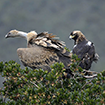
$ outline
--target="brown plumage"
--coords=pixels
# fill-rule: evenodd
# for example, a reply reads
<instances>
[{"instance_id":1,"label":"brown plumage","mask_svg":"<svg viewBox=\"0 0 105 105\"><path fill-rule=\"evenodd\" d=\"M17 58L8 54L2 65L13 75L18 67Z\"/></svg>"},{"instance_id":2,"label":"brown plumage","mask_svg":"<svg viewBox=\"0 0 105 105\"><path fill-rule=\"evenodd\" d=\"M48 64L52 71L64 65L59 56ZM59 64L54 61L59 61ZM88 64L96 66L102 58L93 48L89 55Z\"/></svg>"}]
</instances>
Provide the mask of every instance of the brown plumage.
<instances>
[{"instance_id":1,"label":"brown plumage","mask_svg":"<svg viewBox=\"0 0 105 105\"><path fill-rule=\"evenodd\" d=\"M56 39L55 35L50 34L47 32L43 32L39 34L38 34L34 31L32 31L28 33L20 31L14 30L11 31L5 36L6 38L11 37L21 37L26 38L27 42L27 47L29 48L19 48L17 49L17 53L19 58L25 67L26 66L27 66L33 69L40 68L44 69L45 70L49 70L47 71L51 70L50 67L53 64L57 62L61 62L64 63L66 69L67 67L68 69L68 65L69 65L71 61L70 60L71 54L64 49L64 45L65 45L63 41L58 41L60 40Z\"/></svg>"},{"instance_id":2,"label":"brown plumage","mask_svg":"<svg viewBox=\"0 0 105 105\"><path fill-rule=\"evenodd\" d=\"M92 61L97 62L99 57L97 53L95 51L95 47L93 43L87 40L81 31L74 31L70 34L69 38L74 40L74 45L72 53L78 55L79 58L81 59L80 64L80 65L82 68L87 70L91 68L91 64L94 62Z\"/></svg>"},{"instance_id":3,"label":"brown plumage","mask_svg":"<svg viewBox=\"0 0 105 105\"><path fill-rule=\"evenodd\" d=\"M59 40L53 38L56 38L56 36L48 33L49 32L44 32L40 33L40 34L32 36L28 42L28 47L33 47L36 45L45 47L46 48L50 47L51 48L58 49L56 50L60 50L64 47L62 46L66 46L65 45L63 41L59 41ZM31 35L32 34L33 35L33 33L29 32L31 33L28 33L28 36L30 34ZM32 46L30 46L30 45L31 45Z\"/></svg>"}]
</instances>

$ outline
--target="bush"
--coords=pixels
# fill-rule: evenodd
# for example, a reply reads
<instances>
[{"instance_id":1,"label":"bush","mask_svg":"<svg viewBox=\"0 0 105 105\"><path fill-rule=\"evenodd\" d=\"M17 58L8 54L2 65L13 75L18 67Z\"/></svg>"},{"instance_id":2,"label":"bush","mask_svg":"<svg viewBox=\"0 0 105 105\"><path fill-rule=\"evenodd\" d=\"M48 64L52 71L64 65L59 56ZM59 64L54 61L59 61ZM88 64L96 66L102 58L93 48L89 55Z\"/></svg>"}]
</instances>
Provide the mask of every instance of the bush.
<instances>
[{"instance_id":1,"label":"bush","mask_svg":"<svg viewBox=\"0 0 105 105\"><path fill-rule=\"evenodd\" d=\"M0 62L0 70L1 76L5 78L5 80L3 83L3 88L0 89L0 103L3 105L97 105L95 104L104 105L105 103L105 71L102 71L102 72L98 74L96 78L88 79L84 78L83 75L82 69L78 66L78 64L74 59L73 62L71 66L70 67L74 74L75 73L77 74L73 76L75 77L66 78L67 77L67 73L65 72L64 65L61 63L57 63L53 65L52 66L52 71L48 73L47 71L44 71L40 69L38 70L33 70L28 68L22 69L21 70L20 65L13 61L5 62ZM63 78L61 77L65 76L65 78ZM76 72L78 71L79 73Z\"/></svg>"}]
</instances>

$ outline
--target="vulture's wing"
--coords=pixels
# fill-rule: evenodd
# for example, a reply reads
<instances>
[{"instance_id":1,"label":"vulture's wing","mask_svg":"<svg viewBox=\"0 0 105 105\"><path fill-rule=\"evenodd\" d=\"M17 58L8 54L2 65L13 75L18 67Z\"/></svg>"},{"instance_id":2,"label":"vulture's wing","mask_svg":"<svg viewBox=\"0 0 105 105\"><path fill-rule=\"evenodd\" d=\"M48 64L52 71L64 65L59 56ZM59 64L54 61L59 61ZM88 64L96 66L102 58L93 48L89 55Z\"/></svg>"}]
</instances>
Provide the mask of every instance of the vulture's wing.
<instances>
[{"instance_id":1,"label":"vulture's wing","mask_svg":"<svg viewBox=\"0 0 105 105\"><path fill-rule=\"evenodd\" d=\"M61 52L54 50L56 49L49 49L37 46L34 48L21 48L17 49L17 53L19 58L25 67L26 66L27 66L33 69L37 68L41 68L45 70L50 70L50 66L55 63L57 62L61 62L64 63L65 67L69 65L70 61L70 58L65 56L61 54L58 54Z\"/></svg>"},{"instance_id":2,"label":"vulture's wing","mask_svg":"<svg viewBox=\"0 0 105 105\"><path fill-rule=\"evenodd\" d=\"M64 47L62 46L66 46L65 45L63 41L58 41L60 40L56 39L56 36L48 33L49 32L44 32L39 34L38 33L37 37L32 37L29 42L29 44L33 45L32 46L36 45L41 46L48 48L52 48L55 49L60 50Z\"/></svg>"},{"instance_id":3,"label":"vulture's wing","mask_svg":"<svg viewBox=\"0 0 105 105\"><path fill-rule=\"evenodd\" d=\"M37 48L39 47L35 48L21 48L17 49L17 53L19 58L25 67L26 66L27 66L33 69L38 68L47 69L49 68L45 68L52 64L56 62L59 62L59 59L56 53L55 54L53 50L47 50L49 49L44 50L43 48Z\"/></svg>"},{"instance_id":4,"label":"vulture's wing","mask_svg":"<svg viewBox=\"0 0 105 105\"><path fill-rule=\"evenodd\" d=\"M56 35L49 34L48 32L43 32L41 33L36 36L34 36L29 40L28 44L28 48L39 46L40 47L46 48L50 50L50 49L54 50L58 50L56 51L60 53L58 54L63 54L65 56L69 58L71 57L71 53L67 51L64 49L65 43L65 42L58 40L58 36L57 38Z\"/></svg>"}]
</instances>

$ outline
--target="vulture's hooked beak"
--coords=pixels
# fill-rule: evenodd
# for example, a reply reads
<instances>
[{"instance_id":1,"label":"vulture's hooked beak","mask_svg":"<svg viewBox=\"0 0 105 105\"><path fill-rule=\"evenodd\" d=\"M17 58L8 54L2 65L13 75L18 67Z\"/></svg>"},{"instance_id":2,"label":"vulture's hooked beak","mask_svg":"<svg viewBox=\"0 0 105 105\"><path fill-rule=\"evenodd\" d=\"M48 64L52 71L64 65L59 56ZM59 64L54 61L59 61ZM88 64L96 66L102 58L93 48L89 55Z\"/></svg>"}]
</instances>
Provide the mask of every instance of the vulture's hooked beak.
<instances>
[{"instance_id":1,"label":"vulture's hooked beak","mask_svg":"<svg viewBox=\"0 0 105 105\"><path fill-rule=\"evenodd\" d=\"M6 33L5 38L8 38L10 36L7 34Z\"/></svg>"},{"instance_id":2,"label":"vulture's hooked beak","mask_svg":"<svg viewBox=\"0 0 105 105\"><path fill-rule=\"evenodd\" d=\"M10 33L7 33L5 36L5 38L7 38L12 37Z\"/></svg>"}]
</instances>

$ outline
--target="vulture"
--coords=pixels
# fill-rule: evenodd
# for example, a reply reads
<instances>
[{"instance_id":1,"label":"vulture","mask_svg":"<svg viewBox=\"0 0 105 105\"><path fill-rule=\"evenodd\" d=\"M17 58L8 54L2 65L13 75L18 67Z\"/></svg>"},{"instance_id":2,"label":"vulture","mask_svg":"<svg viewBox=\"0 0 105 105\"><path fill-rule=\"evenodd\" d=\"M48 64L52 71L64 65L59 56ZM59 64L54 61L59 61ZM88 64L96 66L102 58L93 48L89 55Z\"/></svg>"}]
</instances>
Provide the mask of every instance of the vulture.
<instances>
[{"instance_id":1,"label":"vulture","mask_svg":"<svg viewBox=\"0 0 105 105\"><path fill-rule=\"evenodd\" d=\"M70 57L71 59L71 53L67 51L64 49L65 43L62 41L58 40L58 38L54 35L51 34L47 32L43 32L38 34L34 31L32 31L28 33L16 30L11 30L10 33L9 31L5 37L6 38L10 38L21 37L26 39L27 41L27 48L18 48L17 51L18 56L24 66L27 66L33 69L38 69L42 68L41 69L50 71L51 70L50 66L55 63L58 62L62 62L67 70L69 66L68 66L71 62Z\"/></svg>"},{"instance_id":2,"label":"vulture","mask_svg":"<svg viewBox=\"0 0 105 105\"><path fill-rule=\"evenodd\" d=\"M95 48L94 44L90 41L88 41L82 32L78 30L72 32L71 33L69 37L69 39L73 39L74 41L74 46L72 52L72 53L77 55L78 57L79 59L80 57L80 63L78 64L82 67L81 68L88 70L90 69L93 61L96 62L97 62L99 57L97 53L95 52Z\"/></svg>"}]
</instances>

